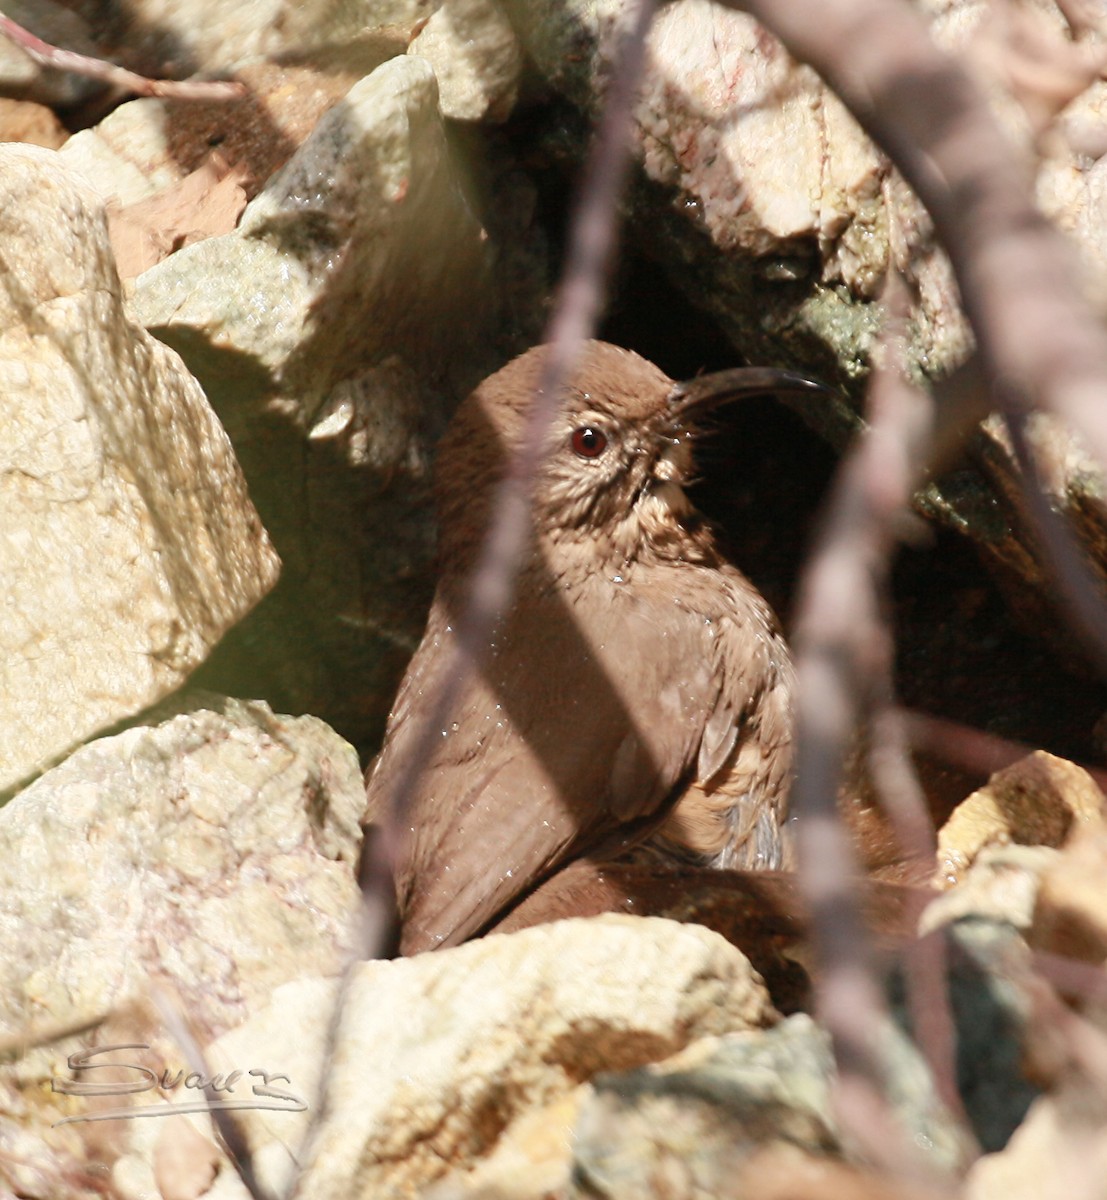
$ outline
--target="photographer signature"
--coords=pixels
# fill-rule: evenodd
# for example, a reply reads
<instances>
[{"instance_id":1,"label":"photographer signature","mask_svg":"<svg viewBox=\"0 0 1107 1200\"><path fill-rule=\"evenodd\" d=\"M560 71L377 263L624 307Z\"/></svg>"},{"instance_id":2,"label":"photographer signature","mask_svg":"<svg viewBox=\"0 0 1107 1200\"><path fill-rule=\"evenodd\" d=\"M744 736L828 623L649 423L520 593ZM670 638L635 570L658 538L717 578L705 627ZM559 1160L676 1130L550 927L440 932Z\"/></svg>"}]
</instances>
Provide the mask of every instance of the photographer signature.
<instances>
[{"instance_id":1,"label":"photographer signature","mask_svg":"<svg viewBox=\"0 0 1107 1200\"><path fill-rule=\"evenodd\" d=\"M52 1091L68 1095L90 1097L131 1095L151 1091L165 1093L180 1088L203 1095L196 1099L167 1104L158 1103L103 1109L83 1115L68 1116L53 1123L53 1127L78 1122L163 1116L226 1110L260 1109L292 1112L305 1111L307 1103L292 1091L275 1085L279 1082L292 1084L288 1075L253 1068L208 1076L195 1072L163 1070L160 1074L136 1062L91 1061L104 1055L120 1051L147 1051L151 1048L146 1043L126 1043L86 1049L68 1056L68 1066L77 1079L52 1078ZM108 1082L95 1082L80 1075L103 1070L134 1072L136 1077Z\"/></svg>"}]
</instances>

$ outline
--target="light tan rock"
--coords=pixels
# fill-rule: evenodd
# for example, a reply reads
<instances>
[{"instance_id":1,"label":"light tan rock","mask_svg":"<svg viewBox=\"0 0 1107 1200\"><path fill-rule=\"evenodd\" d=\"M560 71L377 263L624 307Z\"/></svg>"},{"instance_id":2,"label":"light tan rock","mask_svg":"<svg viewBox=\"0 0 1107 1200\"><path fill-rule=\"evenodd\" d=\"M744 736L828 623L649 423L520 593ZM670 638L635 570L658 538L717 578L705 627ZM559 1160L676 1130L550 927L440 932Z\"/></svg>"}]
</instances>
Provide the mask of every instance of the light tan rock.
<instances>
[{"instance_id":1,"label":"light tan rock","mask_svg":"<svg viewBox=\"0 0 1107 1200\"><path fill-rule=\"evenodd\" d=\"M518 1121L533 1137L535 1112L569 1103L580 1084L599 1071L625 1069L668 1056L701 1035L768 1026L776 1019L762 984L740 952L710 931L663 920L610 916L549 924L510 935L492 935L449 951L357 966L350 985L334 1060L323 1077L323 1050L334 985L309 979L278 989L269 1008L210 1047L210 1059L218 1069L264 1061L283 1071L309 1106L303 1114L248 1112L243 1116L262 1179L272 1188L287 1182L295 1156L307 1163L302 1193L322 1200L353 1195L410 1196L454 1169L469 1168L512 1138ZM312 1112L325 1111L325 1120L306 1153L297 1150ZM326 1100L316 1095L322 1078Z\"/></svg>"},{"instance_id":2,"label":"light tan rock","mask_svg":"<svg viewBox=\"0 0 1107 1200\"><path fill-rule=\"evenodd\" d=\"M1058 860L1060 852L1052 847L1016 845L1001 843L982 847L970 866L960 874L955 884L939 894L925 909L920 920L920 933L924 934L963 918L989 918L1025 930L1031 926L1041 878Z\"/></svg>"},{"instance_id":3,"label":"light tan rock","mask_svg":"<svg viewBox=\"0 0 1107 1200\"><path fill-rule=\"evenodd\" d=\"M1013 843L1031 846L1060 847L1076 826L1101 825L1104 796L1089 774L1077 765L1042 751L1037 751L992 776L986 785L958 805L939 833L937 885L949 887L958 882L984 847Z\"/></svg>"},{"instance_id":4,"label":"light tan rock","mask_svg":"<svg viewBox=\"0 0 1107 1200\"><path fill-rule=\"evenodd\" d=\"M229 442L199 386L174 353L130 323L125 313L99 201L50 151L28 146L0 147L0 239L7 266L0 281L0 565L5 600L0 625L3 684L0 688L0 789L10 788L103 727L145 708L178 687L228 629L273 586L280 566L250 500Z\"/></svg>"},{"instance_id":5,"label":"light tan rock","mask_svg":"<svg viewBox=\"0 0 1107 1200\"><path fill-rule=\"evenodd\" d=\"M188 1025L199 1046L266 1006L282 983L339 972L350 954L350 929L359 894L354 875L364 795L358 761L351 747L314 717L275 717L264 704L212 699L209 706L89 744L15 797L0 813L0 1149L0 1191L55 1198L87 1195L79 1181L110 1178L114 1195L130 1200L168 1194L169 1181L202 1195L214 1171L209 1120L190 1116L193 1133L175 1132L170 1108L199 1101L189 1051L179 1040L179 1025ZM111 1081L142 1084L168 1071L167 1088L94 1096L56 1086ZM250 1062L237 1062L247 1089L259 1079L248 1071L283 1067L271 1046ZM72 1065L73 1053L93 1051L91 1063L135 1064L110 1075ZM101 1122L87 1118L116 1107L143 1111L146 1118ZM216 1186L244 1195L224 1161ZM173 1166L187 1139L193 1144L186 1173ZM324 1006L315 1012L316 1024L326 1024Z\"/></svg>"},{"instance_id":6,"label":"light tan rock","mask_svg":"<svg viewBox=\"0 0 1107 1200\"><path fill-rule=\"evenodd\" d=\"M52 110L44 105L31 101L15 100L0 96L0 142L21 142L57 150L66 140L68 134Z\"/></svg>"},{"instance_id":7,"label":"light tan rock","mask_svg":"<svg viewBox=\"0 0 1107 1200\"><path fill-rule=\"evenodd\" d=\"M233 5L221 0L195 0L184 6L177 0L128 0L126 7L128 48L132 61L149 60L148 71L224 72L258 58L312 59L352 68L363 67L363 74L380 63L380 43L389 45L393 54L401 54L419 27L435 9L440 0L374 0L370 3L337 3L333 0L237 0Z\"/></svg>"},{"instance_id":8,"label":"light tan rock","mask_svg":"<svg viewBox=\"0 0 1107 1200\"><path fill-rule=\"evenodd\" d=\"M219 712L201 708L154 727L140 726L83 747L0 808L0 1034L15 1034L41 1025L101 1015L162 980L183 999L198 1035L222 1032L262 1006L280 982L339 969L357 891L354 875L364 801L358 760L350 746L314 717L275 717L264 704L226 701Z\"/></svg>"},{"instance_id":9,"label":"light tan rock","mask_svg":"<svg viewBox=\"0 0 1107 1200\"><path fill-rule=\"evenodd\" d=\"M541 314L539 269L520 252L534 199L511 177L493 188L511 233L483 228L438 110L436 77L423 58L399 55L353 86L247 208L236 231L181 250L135 280L134 308L153 333L178 350L214 400L284 564L282 584L225 651L224 664L242 649L247 664L229 669L212 686L232 692L243 674L275 680L290 707L317 714L368 748L379 739L403 664L420 637L433 586L434 531L429 490L429 452L451 409L531 327L520 313ZM284 652L257 662L258 650L277 640Z\"/></svg>"},{"instance_id":10,"label":"light tan rock","mask_svg":"<svg viewBox=\"0 0 1107 1200\"><path fill-rule=\"evenodd\" d=\"M130 204L146 198L178 182L187 172L169 150L168 104L162 99L150 97L133 100L118 107L94 127L77 132L66 141L59 153L66 165L78 173L104 200L115 199L122 204Z\"/></svg>"},{"instance_id":11,"label":"light tan rock","mask_svg":"<svg viewBox=\"0 0 1107 1200\"><path fill-rule=\"evenodd\" d=\"M344 102L328 113L300 149L245 210L236 232L187 247L137 279L134 301L140 320L167 342L188 344L191 367L201 377L219 370L231 355L241 360L241 371L259 371L288 396L302 422L309 420L330 388L392 352L403 351L412 333L429 342L435 321L467 300L469 319L475 319L482 303L481 284L487 253L481 230L455 176L437 106L437 87L431 67L422 59L402 55L384 64L350 91Z\"/></svg>"},{"instance_id":12,"label":"light tan rock","mask_svg":"<svg viewBox=\"0 0 1107 1200\"><path fill-rule=\"evenodd\" d=\"M1038 891L1033 926L1028 936L1031 945L1057 955L1101 965L1107 958L1107 830L1101 827L1079 829L1043 876Z\"/></svg>"},{"instance_id":13,"label":"light tan rock","mask_svg":"<svg viewBox=\"0 0 1107 1200\"><path fill-rule=\"evenodd\" d=\"M516 100L523 63L522 50L510 24L499 7L491 0L445 0L408 48L408 53L425 58L433 66L439 85L441 110L445 116L459 120L501 122L509 116Z\"/></svg>"},{"instance_id":14,"label":"light tan rock","mask_svg":"<svg viewBox=\"0 0 1107 1200\"><path fill-rule=\"evenodd\" d=\"M1025 1120L1002 1151L981 1157L968 1173L963 1200L1107 1200L1107 1134L1102 1101L1069 1093L1062 1096L1045 1096L1034 1102Z\"/></svg>"}]
</instances>

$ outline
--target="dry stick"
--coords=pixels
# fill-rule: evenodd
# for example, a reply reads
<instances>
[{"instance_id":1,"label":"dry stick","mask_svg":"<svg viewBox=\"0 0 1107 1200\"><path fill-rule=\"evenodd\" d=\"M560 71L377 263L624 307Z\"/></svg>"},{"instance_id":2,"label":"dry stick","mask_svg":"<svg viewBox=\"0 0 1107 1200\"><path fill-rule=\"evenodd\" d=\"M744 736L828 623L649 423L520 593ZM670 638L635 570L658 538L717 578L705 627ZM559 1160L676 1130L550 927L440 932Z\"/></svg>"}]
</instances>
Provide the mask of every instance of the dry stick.
<instances>
[{"instance_id":1,"label":"dry stick","mask_svg":"<svg viewBox=\"0 0 1107 1200\"><path fill-rule=\"evenodd\" d=\"M1015 402L1006 406L1005 419L1018 465L1022 473L1022 489L1031 521L1042 553L1051 569L1062 599L1076 623L1078 630L1102 673L1107 677L1107 609L1104 604L1102 590L1084 561L1072 531L1062 517L1053 510L1046 495L1034 452L1026 432L1027 412Z\"/></svg>"},{"instance_id":2,"label":"dry stick","mask_svg":"<svg viewBox=\"0 0 1107 1200\"><path fill-rule=\"evenodd\" d=\"M209 1082L202 1091L209 1106L208 1113L224 1145L231 1163L252 1200L274 1200L272 1194L259 1180L254 1166L253 1157L240 1120L235 1112L221 1106L222 1097ZM152 997L167 1030L177 1043L193 1071L209 1081L213 1078L213 1074L176 997L163 988L152 987Z\"/></svg>"},{"instance_id":3,"label":"dry stick","mask_svg":"<svg viewBox=\"0 0 1107 1200\"><path fill-rule=\"evenodd\" d=\"M878 553L881 593L887 588L897 512L904 510L918 483L918 464L925 460L937 422L937 405L920 390L907 385L902 344L909 311L909 295L901 280L894 276L884 298L890 314L882 341L882 367L873 378L869 396L872 441L870 491L884 511L873 513L883 526ZM872 780L904 854L912 861L935 864L936 838L925 796L910 758L906 730L898 710L893 707L894 637L886 617L873 603L879 624L868 631L873 678L869 690L874 697L869 719L870 747L868 757ZM956 1083L956 1032L947 983L946 939L939 932L908 944L903 957L908 1009L915 1038L932 1073L939 1096L967 1131L968 1125Z\"/></svg>"},{"instance_id":4,"label":"dry stick","mask_svg":"<svg viewBox=\"0 0 1107 1200\"><path fill-rule=\"evenodd\" d=\"M914 1036L931 1071L940 1099L960 1119L966 1137L969 1126L957 1085L956 1055L957 1036L948 987L948 958L945 937L940 931L914 940L905 947L903 960L907 986L907 1004ZM914 859L928 861L932 872L936 851L936 838L923 790L910 758L908 738L902 711L885 701L871 717L872 748L869 757L873 780L882 804L890 816L900 845ZM912 920L915 926L928 899L921 893Z\"/></svg>"},{"instance_id":5,"label":"dry stick","mask_svg":"<svg viewBox=\"0 0 1107 1200\"><path fill-rule=\"evenodd\" d=\"M866 702L891 676L891 641L879 618L878 595L887 578L896 518L911 498L929 429L930 405L903 377L900 360L875 372L870 387L870 426L839 468L821 535L802 580L796 633L798 750L794 802L798 816L799 879L811 906L813 938L819 967L815 982L818 1011L833 1039L839 1070L837 1099L843 1122L875 1160L900 1171L912 1163L903 1131L896 1132L885 1101L885 1070L879 1047L889 1023L855 896L856 864L849 836L838 816L836 800L841 778L843 757ZM940 1086L950 1099L955 1096L951 1023L947 1015L938 1026L923 1024ZM943 999L933 959L922 956L909 965L931 1000Z\"/></svg>"},{"instance_id":6,"label":"dry stick","mask_svg":"<svg viewBox=\"0 0 1107 1200\"><path fill-rule=\"evenodd\" d=\"M918 752L968 772L988 776L1007 767L1034 752L1036 747L987 733L956 722L911 710L899 710L909 743ZM1107 771L1080 763L1100 788L1107 794Z\"/></svg>"},{"instance_id":7,"label":"dry stick","mask_svg":"<svg viewBox=\"0 0 1107 1200\"><path fill-rule=\"evenodd\" d=\"M527 542L533 479L545 452L547 435L562 402L561 392L585 339L591 335L599 314L616 243L618 201L628 171L632 108L645 57L645 40L655 4L654 0L639 0L628 20L597 134L586 164L580 198L570 228L568 256L554 313L544 337L549 347L518 451L513 455L491 506L492 518L470 583L468 603L455 632L445 684L421 718L419 732L385 811L383 846L385 855L394 863L408 796L412 793L431 747L470 674L482 657L500 616L510 606L518 566Z\"/></svg>"},{"instance_id":8,"label":"dry stick","mask_svg":"<svg viewBox=\"0 0 1107 1200\"><path fill-rule=\"evenodd\" d=\"M1107 421L1101 401L1107 387L1107 336L1077 290L1078 268L1073 249L1034 206L1031 165L1009 141L966 71L932 42L922 17L904 0L821 0L816 22L809 0L723 0L751 14L779 36L791 53L815 68L896 164L926 207L952 262L988 377L998 382L1001 396L1023 396L1065 418L1084 435L1098 460L1107 465ZM833 828L826 808L841 767L836 757L851 703L847 666L840 646L827 639L812 648L801 679L800 704L807 714L806 733L800 744L801 818L812 824L804 804L817 803L807 848L822 840L830 857L809 867L816 919L817 952L824 963L837 964L832 985L823 989L823 1013L846 1035L865 1035L848 1010L851 992L863 1001L873 999L864 953L852 940L862 932L843 872L849 869L843 834ZM832 558L811 568L811 592L833 595L837 565ZM812 615L831 624L837 616L832 607Z\"/></svg>"},{"instance_id":9,"label":"dry stick","mask_svg":"<svg viewBox=\"0 0 1107 1200\"><path fill-rule=\"evenodd\" d=\"M346 999L358 958L379 957L394 939L395 913L385 914L407 799L415 787L430 748L494 630L497 621L510 604L517 570L528 536L532 482L543 455L548 431L561 404L561 392L584 340L591 335L598 317L615 248L619 198L628 171L632 108L645 58L645 41L656 0L639 0L624 33L599 128L585 167L579 201L570 225L567 260L554 313L544 339L550 346L519 450L510 462L491 509L493 515L472 580L468 605L458 626L445 683L423 715L415 744L382 815L381 827L364 852L360 871L364 909L357 955L344 974L328 1033L327 1064L334 1058ZM306 1146L325 1109L325 1097L305 1140ZM299 1196L304 1176L299 1172L288 1192Z\"/></svg>"},{"instance_id":10,"label":"dry stick","mask_svg":"<svg viewBox=\"0 0 1107 1200\"><path fill-rule=\"evenodd\" d=\"M236 81L154 80L100 59L59 48L42 40L0 12L0 32L40 65L98 80L141 96L165 97L183 100L230 100L245 97L247 89L243 84Z\"/></svg>"},{"instance_id":11,"label":"dry stick","mask_svg":"<svg viewBox=\"0 0 1107 1200\"><path fill-rule=\"evenodd\" d=\"M1099 462L1107 465L1107 414L1102 401L1107 382L1107 335L1078 290L1079 266L1073 247L1034 205L1032 165L1012 144L967 71L935 45L921 16L907 0L820 0L816 22L809 0L722 0L729 6L746 10L777 34L792 54L813 66L896 164L928 210L941 243L949 255L989 378L1007 395L1020 396L1065 418L1084 435Z\"/></svg>"}]
</instances>

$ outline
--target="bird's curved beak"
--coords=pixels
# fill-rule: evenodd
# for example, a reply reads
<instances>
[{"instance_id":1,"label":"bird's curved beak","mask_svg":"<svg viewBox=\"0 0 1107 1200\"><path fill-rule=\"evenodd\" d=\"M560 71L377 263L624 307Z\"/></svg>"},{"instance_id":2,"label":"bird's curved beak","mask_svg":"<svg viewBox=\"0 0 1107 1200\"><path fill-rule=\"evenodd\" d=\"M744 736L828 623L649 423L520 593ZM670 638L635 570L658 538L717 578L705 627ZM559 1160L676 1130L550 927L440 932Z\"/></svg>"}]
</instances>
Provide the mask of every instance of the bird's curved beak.
<instances>
[{"instance_id":1,"label":"bird's curved beak","mask_svg":"<svg viewBox=\"0 0 1107 1200\"><path fill-rule=\"evenodd\" d=\"M756 395L786 394L819 395L833 396L833 390L818 381L789 370L761 367L745 367L725 370L700 376L688 381L675 384L669 397L670 413L674 420L690 423L721 405L736 400Z\"/></svg>"}]
</instances>

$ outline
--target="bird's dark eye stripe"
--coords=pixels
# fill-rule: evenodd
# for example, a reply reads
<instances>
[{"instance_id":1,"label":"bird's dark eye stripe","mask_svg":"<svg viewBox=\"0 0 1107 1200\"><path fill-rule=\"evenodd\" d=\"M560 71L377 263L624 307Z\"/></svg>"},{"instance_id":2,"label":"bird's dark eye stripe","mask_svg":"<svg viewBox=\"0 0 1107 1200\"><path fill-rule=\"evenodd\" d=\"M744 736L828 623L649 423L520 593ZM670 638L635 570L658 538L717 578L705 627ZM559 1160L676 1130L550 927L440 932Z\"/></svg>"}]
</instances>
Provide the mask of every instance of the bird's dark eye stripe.
<instances>
[{"instance_id":1,"label":"bird's dark eye stripe","mask_svg":"<svg viewBox=\"0 0 1107 1200\"><path fill-rule=\"evenodd\" d=\"M592 425L585 425L574 430L571 436L571 443L573 451L579 456L585 458L596 458L606 449L608 442L607 436L602 429Z\"/></svg>"}]
</instances>

